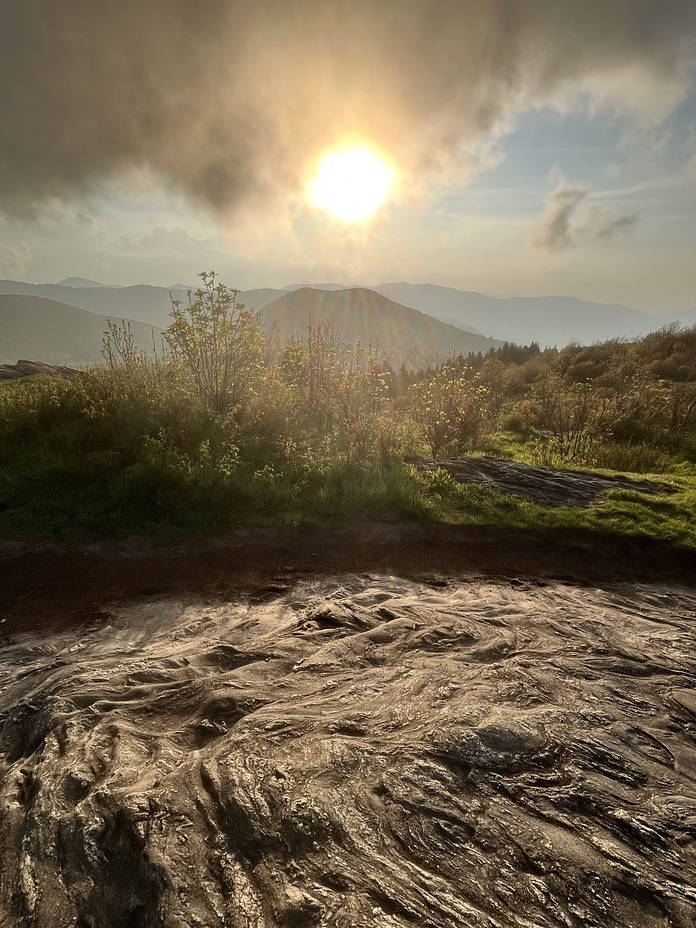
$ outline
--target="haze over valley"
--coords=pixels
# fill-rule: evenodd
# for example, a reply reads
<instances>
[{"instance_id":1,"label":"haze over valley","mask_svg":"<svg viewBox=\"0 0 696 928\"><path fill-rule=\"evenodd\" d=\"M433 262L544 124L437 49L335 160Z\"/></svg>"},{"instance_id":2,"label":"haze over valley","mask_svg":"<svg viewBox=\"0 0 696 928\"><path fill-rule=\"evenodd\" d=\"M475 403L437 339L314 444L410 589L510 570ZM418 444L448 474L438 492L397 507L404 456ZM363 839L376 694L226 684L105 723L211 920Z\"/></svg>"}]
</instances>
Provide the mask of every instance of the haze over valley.
<instances>
[{"instance_id":1,"label":"haze over valley","mask_svg":"<svg viewBox=\"0 0 696 928\"><path fill-rule=\"evenodd\" d=\"M673 314L655 315L623 306L597 304L566 297L523 297L502 299L430 284L414 285L402 282L380 284L370 288L346 287L338 284L290 285L282 289L265 288L239 292L238 300L251 309L259 312L266 328L274 328L283 339L305 332L310 323L326 323L349 344L372 345L392 362L417 366L441 361L454 354L485 353L501 341L560 348L572 342L587 344L617 338L635 338L671 324L686 326L696 324L696 308ZM73 277L58 284L36 284L0 279L0 363L14 363L19 357L57 363L100 361L104 321L93 316L135 321L135 338L140 348L147 351L161 344L159 332L171 322L172 299L187 304L187 289L195 291L197 284L168 287L106 285ZM58 339L52 334L61 328Z\"/></svg>"}]
</instances>

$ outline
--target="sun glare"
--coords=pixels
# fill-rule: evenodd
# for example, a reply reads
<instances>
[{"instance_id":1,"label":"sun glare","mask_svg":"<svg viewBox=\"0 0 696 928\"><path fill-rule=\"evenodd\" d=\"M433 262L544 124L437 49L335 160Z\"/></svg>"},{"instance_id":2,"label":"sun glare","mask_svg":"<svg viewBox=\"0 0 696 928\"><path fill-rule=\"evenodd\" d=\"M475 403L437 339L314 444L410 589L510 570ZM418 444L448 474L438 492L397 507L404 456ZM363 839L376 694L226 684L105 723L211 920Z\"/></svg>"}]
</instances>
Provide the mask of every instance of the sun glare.
<instances>
[{"instance_id":1,"label":"sun glare","mask_svg":"<svg viewBox=\"0 0 696 928\"><path fill-rule=\"evenodd\" d=\"M359 146L337 150L326 154L320 162L317 174L309 188L309 201L313 207L325 209L338 219L348 223L361 221L371 217L385 200L394 182L393 171L385 160L366 147Z\"/></svg>"}]
</instances>

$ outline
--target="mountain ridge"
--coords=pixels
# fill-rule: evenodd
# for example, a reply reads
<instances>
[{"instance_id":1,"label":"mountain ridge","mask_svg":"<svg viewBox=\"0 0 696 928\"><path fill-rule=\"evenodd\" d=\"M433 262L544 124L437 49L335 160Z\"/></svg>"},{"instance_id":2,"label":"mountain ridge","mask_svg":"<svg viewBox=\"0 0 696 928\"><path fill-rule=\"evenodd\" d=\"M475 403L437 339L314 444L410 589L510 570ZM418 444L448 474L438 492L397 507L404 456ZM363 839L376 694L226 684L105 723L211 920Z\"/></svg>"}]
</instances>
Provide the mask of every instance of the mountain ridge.
<instances>
[{"instance_id":1,"label":"mountain ridge","mask_svg":"<svg viewBox=\"0 0 696 928\"><path fill-rule=\"evenodd\" d=\"M34 361L52 364L75 364L90 363L101 360L101 350L107 318L67 304L32 296L3 293L0 297L0 364L15 364L20 358L30 358ZM129 323L138 348L152 352L153 339L159 344L160 330L137 320L124 320Z\"/></svg>"},{"instance_id":2,"label":"mountain ridge","mask_svg":"<svg viewBox=\"0 0 696 928\"><path fill-rule=\"evenodd\" d=\"M405 307L422 313L468 332L510 342L525 343L536 341L543 347L564 345L574 341L586 344L609 339L638 337L675 322L685 325L696 325L696 309L686 309L676 313L656 315L619 304L594 303L573 297L544 296L540 297L498 297L431 284L412 284L403 281L366 287L344 287L333 284L304 287L291 285L292 289L258 288L239 292L239 300L249 308L259 311L270 303L290 293L306 290L317 292L338 292L369 289ZM160 329L170 322L171 298L186 300L180 290L144 285L124 287L70 287L54 284L31 284L19 281L0 280L0 294L21 294L50 299L103 316L135 319Z\"/></svg>"},{"instance_id":3,"label":"mountain ridge","mask_svg":"<svg viewBox=\"0 0 696 928\"><path fill-rule=\"evenodd\" d=\"M275 329L283 342L295 336L302 336L312 323L326 323L348 343L375 347L392 363L404 362L407 366L416 367L443 361L454 354L483 353L499 345L499 341L460 329L411 308L403 306L368 288L350 288L329 291L305 288L288 292L281 298L266 305L260 312L261 319L267 327Z\"/></svg>"},{"instance_id":4,"label":"mountain ridge","mask_svg":"<svg viewBox=\"0 0 696 928\"><path fill-rule=\"evenodd\" d=\"M82 277L68 277L58 282L57 286L64 286L74 288L91 288L114 289L120 289L121 285L109 284Z\"/></svg>"}]
</instances>

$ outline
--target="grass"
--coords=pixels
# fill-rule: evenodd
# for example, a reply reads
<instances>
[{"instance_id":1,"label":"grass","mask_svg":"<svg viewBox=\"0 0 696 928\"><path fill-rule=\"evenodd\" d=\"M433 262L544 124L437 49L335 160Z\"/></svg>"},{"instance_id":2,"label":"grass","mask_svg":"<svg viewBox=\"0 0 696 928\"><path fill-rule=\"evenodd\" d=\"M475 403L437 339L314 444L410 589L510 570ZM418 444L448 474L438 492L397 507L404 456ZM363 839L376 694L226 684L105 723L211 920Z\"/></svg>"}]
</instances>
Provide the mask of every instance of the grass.
<instances>
[{"instance_id":1,"label":"grass","mask_svg":"<svg viewBox=\"0 0 696 928\"><path fill-rule=\"evenodd\" d=\"M388 454L369 451L364 457L356 456L341 429L313 431L311 416L280 435L278 418L241 425L196 403L179 380L138 381L120 376L92 373L69 382L41 379L0 386L0 538L22 540L115 538L130 536L168 537L221 534L242 526L295 524L311 520L429 521L465 526L578 530L653 538L696 551L696 467L670 462L670 480L676 492L651 496L626 490L610 492L604 502L592 508L549 508L478 485L459 485L445 471L419 472L400 460L404 448L391 447ZM509 436L498 436L487 451L529 462L530 446ZM375 449L382 433L374 432Z\"/></svg>"},{"instance_id":2,"label":"grass","mask_svg":"<svg viewBox=\"0 0 696 928\"><path fill-rule=\"evenodd\" d=\"M104 456L69 457L41 455L40 463L30 456L0 471L0 537L18 539L120 537L131 535L169 536L222 533L242 526L295 523L311 519L338 520L369 517L383 521L428 518L430 508L425 494L404 467L364 469L346 463L301 475L291 470L256 469L242 463L231 475L191 474L144 462L123 467L118 459Z\"/></svg>"},{"instance_id":3,"label":"grass","mask_svg":"<svg viewBox=\"0 0 696 928\"><path fill-rule=\"evenodd\" d=\"M142 462L123 467L117 456L103 454L60 456L39 449L0 470L0 537L25 540L118 537L136 535L172 536L218 534L244 526L296 523L311 520L437 521L457 525L480 525L516 528L582 530L636 537L651 537L696 551L696 477L675 478L676 492L652 496L624 490L611 491L603 503L590 509L547 507L476 484L460 485L443 472L428 475L398 462L386 468L365 468L345 463L301 474L289 468L284 472L241 465L229 476L190 473Z\"/></svg>"},{"instance_id":4,"label":"grass","mask_svg":"<svg viewBox=\"0 0 696 928\"><path fill-rule=\"evenodd\" d=\"M696 475L671 478L674 492L653 495L623 490L609 491L602 502L590 508L542 506L525 499L504 494L490 487L475 484L461 485L441 471L437 481L430 480L429 493L435 500L436 519L456 525L497 525L520 529L578 530L638 538L650 538L663 541L679 547L696 550ZM418 475L421 480L428 475Z\"/></svg>"}]
</instances>

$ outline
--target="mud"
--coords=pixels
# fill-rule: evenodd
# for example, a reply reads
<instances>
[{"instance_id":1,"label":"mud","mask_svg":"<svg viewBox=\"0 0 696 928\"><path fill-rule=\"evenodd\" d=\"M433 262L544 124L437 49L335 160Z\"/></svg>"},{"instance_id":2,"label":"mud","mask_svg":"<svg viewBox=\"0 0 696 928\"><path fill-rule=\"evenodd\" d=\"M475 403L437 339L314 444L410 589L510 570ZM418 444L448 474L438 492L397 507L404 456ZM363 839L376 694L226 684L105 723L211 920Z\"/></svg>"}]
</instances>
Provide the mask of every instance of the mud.
<instances>
[{"instance_id":1,"label":"mud","mask_svg":"<svg viewBox=\"0 0 696 928\"><path fill-rule=\"evenodd\" d=\"M243 596L267 597L288 589L299 581L343 574L371 572L422 581L432 578L475 577L563 580L590 586L619 581L692 584L696 576L696 552L655 540L576 530L525 530L508 528L415 523L384 524L355 522L341 525L313 524L244 529L220 538L189 538L176 542L138 540L35 544L0 542L0 635L22 630L37 633L101 620L104 605L146 597L200 595L231 599Z\"/></svg>"},{"instance_id":2,"label":"mud","mask_svg":"<svg viewBox=\"0 0 696 928\"><path fill-rule=\"evenodd\" d=\"M338 572L224 594L119 597L74 621L38 632L27 625L29 600L14 604L26 620L5 626L0 677L0 923L34 928L154 926L260 928L303 926L451 926L694 927L696 897L696 590L673 582L581 584L541 578L408 579L385 574Z\"/></svg>"}]
</instances>

